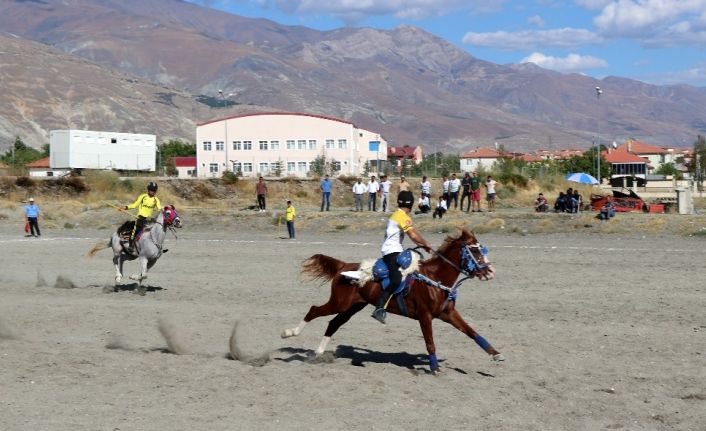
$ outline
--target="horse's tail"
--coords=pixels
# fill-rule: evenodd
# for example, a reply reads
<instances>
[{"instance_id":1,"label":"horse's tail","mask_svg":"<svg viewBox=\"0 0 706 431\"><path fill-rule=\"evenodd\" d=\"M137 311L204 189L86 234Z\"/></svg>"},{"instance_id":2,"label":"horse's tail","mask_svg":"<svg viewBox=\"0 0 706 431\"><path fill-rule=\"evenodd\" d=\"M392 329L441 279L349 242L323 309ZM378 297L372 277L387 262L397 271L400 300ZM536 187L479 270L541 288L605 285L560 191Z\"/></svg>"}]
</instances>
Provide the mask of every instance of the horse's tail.
<instances>
[{"instance_id":1,"label":"horse's tail","mask_svg":"<svg viewBox=\"0 0 706 431\"><path fill-rule=\"evenodd\" d=\"M103 242L98 243L92 247L86 255L89 259L90 258L94 257L96 253L102 250L112 247L112 239L113 238L109 239L107 243Z\"/></svg>"},{"instance_id":2,"label":"horse's tail","mask_svg":"<svg viewBox=\"0 0 706 431\"><path fill-rule=\"evenodd\" d=\"M339 260L332 257L321 254L315 254L303 262L301 273L310 275L313 279L323 279L330 280L340 272L345 265L345 262Z\"/></svg>"}]
</instances>

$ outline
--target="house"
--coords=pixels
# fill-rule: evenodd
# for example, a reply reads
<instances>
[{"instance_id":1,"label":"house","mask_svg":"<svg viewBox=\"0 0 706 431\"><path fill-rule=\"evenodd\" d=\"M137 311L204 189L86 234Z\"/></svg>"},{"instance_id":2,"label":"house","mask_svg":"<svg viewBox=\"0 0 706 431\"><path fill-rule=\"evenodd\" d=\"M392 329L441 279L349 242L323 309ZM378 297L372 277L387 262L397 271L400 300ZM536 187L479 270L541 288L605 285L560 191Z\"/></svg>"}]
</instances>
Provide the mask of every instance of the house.
<instances>
[{"instance_id":1,"label":"house","mask_svg":"<svg viewBox=\"0 0 706 431\"><path fill-rule=\"evenodd\" d=\"M71 169L54 169L50 168L50 157L46 157L26 164L25 167L28 171L28 176L37 178L48 177L63 176L69 174L71 171Z\"/></svg>"},{"instance_id":2,"label":"house","mask_svg":"<svg viewBox=\"0 0 706 431\"><path fill-rule=\"evenodd\" d=\"M627 148L620 148L602 152L602 156L607 162L611 164L612 175L611 180L611 185L617 180L620 187L621 178L626 177L641 179L642 185L645 182L648 170L648 159L636 155L627 151Z\"/></svg>"},{"instance_id":3,"label":"house","mask_svg":"<svg viewBox=\"0 0 706 431\"><path fill-rule=\"evenodd\" d=\"M503 155L497 150L489 148L477 148L477 149L470 151L459 156L460 162L460 172L472 172L479 169L490 170L493 166Z\"/></svg>"},{"instance_id":4,"label":"house","mask_svg":"<svg viewBox=\"0 0 706 431\"><path fill-rule=\"evenodd\" d=\"M171 159L177 172L177 177L180 178L196 177L197 175L196 169L197 165L197 156L176 156Z\"/></svg>"},{"instance_id":5,"label":"house","mask_svg":"<svg viewBox=\"0 0 706 431\"><path fill-rule=\"evenodd\" d=\"M633 139L629 139L623 144L616 149L623 151L645 158L649 161L648 174L650 174L661 167L664 164L669 163L676 164L676 159L681 156L675 148L663 148L655 146Z\"/></svg>"},{"instance_id":6,"label":"house","mask_svg":"<svg viewBox=\"0 0 706 431\"><path fill-rule=\"evenodd\" d=\"M388 164L398 172L402 171L402 164L404 160L411 162L416 165L423 161L422 148L421 146L412 147L408 146L401 147L388 147L387 157Z\"/></svg>"}]
</instances>

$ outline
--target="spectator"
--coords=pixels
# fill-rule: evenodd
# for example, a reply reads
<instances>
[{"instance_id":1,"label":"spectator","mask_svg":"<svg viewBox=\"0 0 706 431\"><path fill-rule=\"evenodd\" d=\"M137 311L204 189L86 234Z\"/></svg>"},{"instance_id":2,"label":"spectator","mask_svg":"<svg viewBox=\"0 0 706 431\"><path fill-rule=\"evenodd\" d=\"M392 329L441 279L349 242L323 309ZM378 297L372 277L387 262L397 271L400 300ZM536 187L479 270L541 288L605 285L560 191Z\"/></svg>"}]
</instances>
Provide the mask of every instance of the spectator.
<instances>
[{"instance_id":1,"label":"spectator","mask_svg":"<svg viewBox=\"0 0 706 431\"><path fill-rule=\"evenodd\" d=\"M368 198L368 211L376 211L377 194L380 188L375 176L371 176L369 183L367 184Z\"/></svg>"},{"instance_id":2,"label":"spectator","mask_svg":"<svg viewBox=\"0 0 706 431\"><path fill-rule=\"evenodd\" d=\"M581 207L583 203L582 195L579 193L578 189L575 189L573 195L573 200L574 200L576 204L575 209L577 210L573 212L579 212L581 211Z\"/></svg>"},{"instance_id":3,"label":"spectator","mask_svg":"<svg viewBox=\"0 0 706 431\"><path fill-rule=\"evenodd\" d=\"M564 192L560 192L555 202L554 207L555 212L565 212L567 207L566 204L566 198Z\"/></svg>"},{"instance_id":4,"label":"spectator","mask_svg":"<svg viewBox=\"0 0 706 431\"><path fill-rule=\"evenodd\" d=\"M487 191L488 211L493 213L495 209L496 191L495 189L497 182L493 180L491 175L488 175L485 184Z\"/></svg>"},{"instance_id":5,"label":"spectator","mask_svg":"<svg viewBox=\"0 0 706 431\"><path fill-rule=\"evenodd\" d=\"M573 188L568 188L566 193L565 196L565 211L571 213L575 213L577 209L577 203L574 198L574 193Z\"/></svg>"},{"instance_id":6,"label":"spectator","mask_svg":"<svg viewBox=\"0 0 706 431\"><path fill-rule=\"evenodd\" d=\"M422 181L420 185L421 193L422 194L429 196L431 196L431 184L429 180L428 182L427 176L423 176Z\"/></svg>"},{"instance_id":7,"label":"spectator","mask_svg":"<svg viewBox=\"0 0 706 431\"><path fill-rule=\"evenodd\" d=\"M447 203L443 195L441 195L438 202L435 210L433 214L434 219L438 216L440 220L443 216L443 215L447 210Z\"/></svg>"},{"instance_id":8,"label":"spectator","mask_svg":"<svg viewBox=\"0 0 706 431\"><path fill-rule=\"evenodd\" d=\"M262 176L260 176L257 184L256 185L256 191L258 207L260 212L266 212L266 202L267 186Z\"/></svg>"},{"instance_id":9,"label":"spectator","mask_svg":"<svg viewBox=\"0 0 706 431\"><path fill-rule=\"evenodd\" d=\"M294 220L296 215L296 211L292 204L291 200L287 200L286 217L286 221L289 239L295 239L295 235Z\"/></svg>"},{"instance_id":10,"label":"spectator","mask_svg":"<svg viewBox=\"0 0 706 431\"><path fill-rule=\"evenodd\" d=\"M399 185L399 191L410 191L410 185L406 180L405 176L401 176L400 182Z\"/></svg>"},{"instance_id":11,"label":"spectator","mask_svg":"<svg viewBox=\"0 0 706 431\"><path fill-rule=\"evenodd\" d=\"M414 213L417 214L421 214L428 213L431 209L429 197L426 195L422 194L419 199L418 206L418 211Z\"/></svg>"},{"instance_id":12,"label":"spectator","mask_svg":"<svg viewBox=\"0 0 706 431\"><path fill-rule=\"evenodd\" d=\"M381 178L380 186L381 202L381 211L385 212L389 212L389 196L391 189L392 183L388 179L387 175L383 174Z\"/></svg>"},{"instance_id":13,"label":"spectator","mask_svg":"<svg viewBox=\"0 0 706 431\"><path fill-rule=\"evenodd\" d=\"M29 237L31 231L31 236L36 237L42 236L41 235L38 223L39 211L39 207L35 203L34 198L30 197L27 204L24 208L26 223L29 224L30 232L26 232Z\"/></svg>"},{"instance_id":14,"label":"spectator","mask_svg":"<svg viewBox=\"0 0 706 431\"><path fill-rule=\"evenodd\" d=\"M540 193L535 201L535 211L538 212L547 212L548 208L548 204L547 200L544 196L543 193Z\"/></svg>"},{"instance_id":15,"label":"spectator","mask_svg":"<svg viewBox=\"0 0 706 431\"><path fill-rule=\"evenodd\" d=\"M471 179L471 196L472 212L481 212L481 208L480 204L481 200L481 180L476 171L473 171Z\"/></svg>"},{"instance_id":16,"label":"spectator","mask_svg":"<svg viewBox=\"0 0 706 431\"><path fill-rule=\"evenodd\" d=\"M355 200L355 212L363 211L362 197L367 191L367 186L364 184L362 184L362 179L358 178L356 183L353 186L352 190L354 194Z\"/></svg>"},{"instance_id":17,"label":"spectator","mask_svg":"<svg viewBox=\"0 0 706 431\"><path fill-rule=\"evenodd\" d=\"M444 198L448 203L449 201L449 191L450 181L446 175L444 175L442 181L442 194Z\"/></svg>"},{"instance_id":18,"label":"spectator","mask_svg":"<svg viewBox=\"0 0 706 431\"><path fill-rule=\"evenodd\" d=\"M322 178L320 183L320 187L322 194L321 209L319 210L323 213L325 205L326 212L330 210L330 200L332 183L329 179L329 175L325 175L323 180Z\"/></svg>"},{"instance_id":19,"label":"spectator","mask_svg":"<svg viewBox=\"0 0 706 431\"><path fill-rule=\"evenodd\" d=\"M463 209L464 200L468 200L467 206L466 208L466 212L469 212L471 205L472 200L471 197L471 179L470 175L467 171L461 181L462 193L460 206L462 211Z\"/></svg>"},{"instance_id":20,"label":"spectator","mask_svg":"<svg viewBox=\"0 0 706 431\"><path fill-rule=\"evenodd\" d=\"M449 208L452 200L454 203L454 209L458 209L458 199L459 191L461 186L461 182L456 176L456 174L452 174L451 178L449 182L449 197L448 202Z\"/></svg>"}]
</instances>

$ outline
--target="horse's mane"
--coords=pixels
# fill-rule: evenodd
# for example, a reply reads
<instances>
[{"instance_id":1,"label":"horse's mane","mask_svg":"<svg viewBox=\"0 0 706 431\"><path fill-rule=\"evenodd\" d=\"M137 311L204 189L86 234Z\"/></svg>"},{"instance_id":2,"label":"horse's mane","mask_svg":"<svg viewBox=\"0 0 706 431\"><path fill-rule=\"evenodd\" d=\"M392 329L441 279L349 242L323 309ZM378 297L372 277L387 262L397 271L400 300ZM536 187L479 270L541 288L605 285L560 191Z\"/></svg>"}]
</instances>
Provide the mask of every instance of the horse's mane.
<instances>
[{"instance_id":1,"label":"horse's mane","mask_svg":"<svg viewBox=\"0 0 706 431\"><path fill-rule=\"evenodd\" d=\"M462 228L458 228L457 232L454 233L447 236L442 244L438 249L438 253L445 253L450 248L452 244L463 238L469 238L474 237L474 234Z\"/></svg>"}]
</instances>

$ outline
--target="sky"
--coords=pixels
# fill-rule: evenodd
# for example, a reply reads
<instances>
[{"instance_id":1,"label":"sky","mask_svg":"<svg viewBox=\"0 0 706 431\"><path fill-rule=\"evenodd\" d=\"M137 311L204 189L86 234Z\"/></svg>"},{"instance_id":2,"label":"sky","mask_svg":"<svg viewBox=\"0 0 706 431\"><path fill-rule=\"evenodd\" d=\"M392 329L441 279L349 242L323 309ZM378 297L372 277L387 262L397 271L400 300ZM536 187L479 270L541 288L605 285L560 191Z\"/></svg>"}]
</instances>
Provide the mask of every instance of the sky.
<instances>
[{"instance_id":1,"label":"sky","mask_svg":"<svg viewBox=\"0 0 706 431\"><path fill-rule=\"evenodd\" d=\"M477 58L499 64L532 62L541 67L565 73L582 73L599 79L608 76L618 76L655 84L688 84L706 88L706 0L375 0L188 0L192 2L248 17L266 18L282 24L301 25L320 30L329 30L346 26L391 29L403 24L414 25L443 38Z\"/></svg>"}]
</instances>

